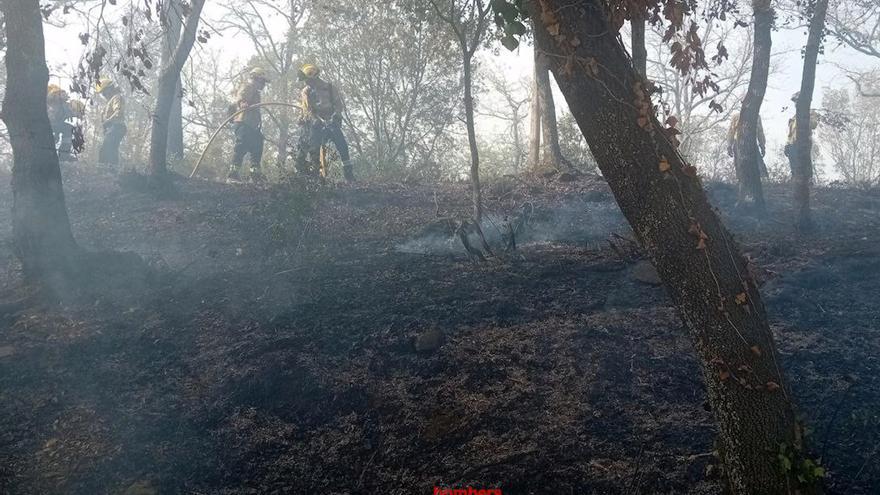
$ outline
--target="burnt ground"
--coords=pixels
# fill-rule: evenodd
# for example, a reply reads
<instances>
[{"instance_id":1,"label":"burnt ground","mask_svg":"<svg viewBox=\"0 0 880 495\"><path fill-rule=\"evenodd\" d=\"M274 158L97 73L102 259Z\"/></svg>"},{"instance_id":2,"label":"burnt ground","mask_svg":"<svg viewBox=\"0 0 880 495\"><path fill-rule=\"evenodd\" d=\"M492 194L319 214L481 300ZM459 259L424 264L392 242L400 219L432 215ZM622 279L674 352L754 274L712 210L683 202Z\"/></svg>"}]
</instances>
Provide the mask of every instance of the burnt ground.
<instances>
[{"instance_id":1,"label":"burnt ground","mask_svg":"<svg viewBox=\"0 0 880 495\"><path fill-rule=\"evenodd\" d=\"M432 486L502 486L506 493L720 493L719 480L708 474L715 426L704 406L704 386L684 330L663 289L635 279L632 262L620 260L628 245L616 237L617 251L604 241L614 234L629 237L606 186L596 178L563 183L499 182L487 187L489 209L500 214L522 211L527 223L517 252L473 264L456 242L445 242L441 217L467 214L466 185L370 184L319 189L293 185L262 188L179 181L180 198L160 201L120 188L112 178L72 169L65 172L68 205L78 241L90 250L136 251L156 269L146 285L134 280L109 293L83 289L57 303L0 315L0 492L35 494L431 493ZM880 307L880 196L878 192L825 188L815 194L819 231L807 237L791 233L785 187L770 189L771 215L761 222L733 209L734 190L712 184L711 195L756 266L790 382L830 477L829 493L868 494L880 491ZM9 176L0 177L0 301L14 300L24 292L11 249Z\"/></svg>"}]
</instances>

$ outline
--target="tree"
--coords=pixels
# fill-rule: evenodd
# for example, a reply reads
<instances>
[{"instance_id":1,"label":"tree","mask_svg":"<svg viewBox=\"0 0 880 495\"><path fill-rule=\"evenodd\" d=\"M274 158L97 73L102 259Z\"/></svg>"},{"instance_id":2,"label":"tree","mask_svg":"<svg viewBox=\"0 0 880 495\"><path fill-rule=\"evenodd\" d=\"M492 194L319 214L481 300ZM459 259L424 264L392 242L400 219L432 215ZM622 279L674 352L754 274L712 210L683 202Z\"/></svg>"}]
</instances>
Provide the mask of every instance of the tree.
<instances>
[{"instance_id":1,"label":"tree","mask_svg":"<svg viewBox=\"0 0 880 495\"><path fill-rule=\"evenodd\" d=\"M45 281L69 274L74 266L74 258L80 251L73 237L66 207L59 164L46 107L46 89L50 75L46 63L41 11L39 0L1 0L0 7L6 22L6 58L7 82L2 111L2 118L8 130L13 153L13 235L15 251L22 263L24 275L27 279Z\"/></svg>"},{"instance_id":2,"label":"tree","mask_svg":"<svg viewBox=\"0 0 880 495\"><path fill-rule=\"evenodd\" d=\"M229 3L226 7L227 13L219 24L221 30L229 29L248 38L257 52L260 63L273 72L273 81L266 91L269 100L280 101L289 101L297 92L297 81L295 63L301 49L301 24L307 12L305 0L246 0L241 2ZM280 168L284 167L289 153L290 128L292 120L291 108L281 108L268 113L278 131L276 164ZM267 13L275 14L283 20L281 35L277 35L270 30L270 26L274 24Z\"/></svg>"},{"instance_id":3,"label":"tree","mask_svg":"<svg viewBox=\"0 0 880 495\"><path fill-rule=\"evenodd\" d=\"M545 169L571 168L571 164L563 157L559 141L559 135L557 121L556 110L550 78L550 64L546 54L541 53L536 45L534 53L535 75L535 98L537 98L540 116L541 161L540 166Z\"/></svg>"},{"instance_id":4,"label":"tree","mask_svg":"<svg viewBox=\"0 0 880 495\"><path fill-rule=\"evenodd\" d=\"M309 30L313 54L324 66L345 97L348 134L367 174L399 176L430 173L429 166L436 161L434 143L460 120L462 82L460 77L461 55L447 26L435 14L431 6L415 0L395 0L379 3L372 0L336 0L318 3L316 9L333 8L334 16L314 20L321 25Z\"/></svg>"},{"instance_id":5,"label":"tree","mask_svg":"<svg viewBox=\"0 0 880 495\"><path fill-rule=\"evenodd\" d=\"M162 6L160 19L163 29L161 61L160 67L165 67L170 62L182 29L184 13L180 0L167 0ZM182 111L183 92L180 77L178 78L169 119L168 133L168 155L177 160L183 159L184 154L183 118Z\"/></svg>"},{"instance_id":6,"label":"tree","mask_svg":"<svg viewBox=\"0 0 880 495\"><path fill-rule=\"evenodd\" d=\"M474 218L478 225L482 218L482 204L479 174L479 155L474 120L473 77L473 57L477 49L483 44L490 24L489 17L491 10L485 0L429 0L436 13L449 27L457 40L461 54L463 72L464 104L466 124L471 160L470 172L472 183Z\"/></svg>"},{"instance_id":7,"label":"tree","mask_svg":"<svg viewBox=\"0 0 880 495\"><path fill-rule=\"evenodd\" d=\"M730 493L818 493L817 480L824 473L806 458L802 435L778 360L778 356L760 296L735 243L708 202L695 170L681 156L653 113L649 96L635 71L602 0L539 0L529 3L529 16L536 21L536 45L550 56L551 68L574 116L622 210L644 249L650 256L677 307L694 344L707 384L709 400L719 426L719 448ZM681 27L681 3L669 2L665 11L673 28ZM788 460L789 469L780 468L780 456Z\"/></svg>"},{"instance_id":8,"label":"tree","mask_svg":"<svg viewBox=\"0 0 880 495\"><path fill-rule=\"evenodd\" d=\"M852 185L864 187L872 187L880 184L880 99L863 96L857 91L851 93L845 89L829 89L824 92L823 105L823 123L833 119L834 124L828 123L819 129L833 166L843 177L845 182Z\"/></svg>"},{"instance_id":9,"label":"tree","mask_svg":"<svg viewBox=\"0 0 880 495\"><path fill-rule=\"evenodd\" d=\"M505 110L496 110L494 105L486 105L490 107L479 113L506 122L510 146L513 157L513 173L520 173L527 152L524 148L521 127L526 115L523 110L524 106L534 100L535 96L529 93L522 81L513 84L505 78L500 70L489 69L486 74L486 80L497 95L501 97Z\"/></svg>"},{"instance_id":10,"label":"tree","mask_svg":"<svg viewBox=\"0 0 880 495\"><path fill-rule=\"evenodd\" d=\"M180 74L194 44L196 40L199 20L206 0L193 0L187 13L186 20L179 39L171 56L160 69L155 105L152 118L152 128L150 140L150 154L149 159L152 178L162 185L167 179L167 158L169 129L168 125L180 79Z\"/></svg>"},{"instance_id":11,"label":"tree","mask_svg":"<svg viewBox=\"0 0 880 495\"><path fill-rule=\"evenodd\" d=\"M815 82L817 61L823 40L828 4L828 0L815 0L808 5L806 14L810 17L807 43L804 49L804 65L800 90L796 103L795 125L797 130L795 142L793 143L789 158L792 166L793 194L795 209L795 224L798 230L808 230L812 228L810 200L810 186L813 177L811 107Z\"/></svg>"},{"instance_id":12,"label":"tree","mask_svg":"<svg viewBox=\"0 0 880 495\"><path fill-rule=\"evenodd\" d=\"M828 26L829 32L842 42L861 53L870 56L880 58L880 4L875 0L847 0L834 2L828 12Z\"/></svg>"},{"instance_id":13,"label":"tree","mask_svg":"<svg viewBox=\"0 0 880 495\"><path fill-rule=\"evenodd\" d=\"M735 144L735 167L740 184L740 199L743 199L743 190L750 194L757 210L762 214L765 210L765 203L761 179L761 156L763 151L758 148L758 128L760 120L760 111L766 91L769 76L774 15L770 0L752 0L754 19L754 55L749 86L743 101L737 125L739 126L738 138Z\"/></svg>"}]
</instances>

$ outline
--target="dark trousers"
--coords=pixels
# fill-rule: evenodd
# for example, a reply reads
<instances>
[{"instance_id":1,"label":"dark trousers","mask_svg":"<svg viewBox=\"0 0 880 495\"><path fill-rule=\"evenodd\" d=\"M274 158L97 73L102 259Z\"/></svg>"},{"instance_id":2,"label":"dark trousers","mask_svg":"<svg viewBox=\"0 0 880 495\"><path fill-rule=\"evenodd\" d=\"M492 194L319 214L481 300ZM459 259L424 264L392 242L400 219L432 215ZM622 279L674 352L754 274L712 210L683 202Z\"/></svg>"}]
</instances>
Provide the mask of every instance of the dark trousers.
<instances>
[{"instance_id":1,"label":"dark trousers","mask_svg":"<svg viewBox=\"0 0 880 495\"><path fill-rule=\"evenodd\" d=\"M72 148L73 132L74 126L66 121L52 123L52 128L55 139L55 143L59 158L62 161L70 160L72 157Z\"/></svg>"},{"instance_id":2,"label":"dark trousers","mask_svg":"<svg viewBox=\"0 0 880 495\"><path fill-rule=\"evenodd\" d=\"M120 162L119 150L121 143L127 132L127 127L123 124L111 124L104 126L104 137L99 152L98 162L102 164L109 165L118 166Z\"/></svg>"},{"instance_id":3,"label":"dark trousers","mask_svg":"<svg viewBox=\"0 0 880 495\"><path fill-rule=\"evenodd\" d=\"M348 143L340 127L334 124L325 124L321 122L306 123L303 135L302 133L296 160L296 169L302 173L316 173L320 168L320 147L326 143L332 142L336 148L345 167L350 167L350 156Z\"/></svg>"},{"instance_id":4,"label":"dark trousers","mask_svg":"<svg viewBox=\"0 0 880 495\"><path fill-rule=\"evenodd\" d=\"M253 168L260 168L264 146L264 137L260 130L246 123L236 123L234 127L235 141L233 163L233 168L237 170L242 166L245 155L250 155L250 163Z\"/></svg>"}]
</instances>

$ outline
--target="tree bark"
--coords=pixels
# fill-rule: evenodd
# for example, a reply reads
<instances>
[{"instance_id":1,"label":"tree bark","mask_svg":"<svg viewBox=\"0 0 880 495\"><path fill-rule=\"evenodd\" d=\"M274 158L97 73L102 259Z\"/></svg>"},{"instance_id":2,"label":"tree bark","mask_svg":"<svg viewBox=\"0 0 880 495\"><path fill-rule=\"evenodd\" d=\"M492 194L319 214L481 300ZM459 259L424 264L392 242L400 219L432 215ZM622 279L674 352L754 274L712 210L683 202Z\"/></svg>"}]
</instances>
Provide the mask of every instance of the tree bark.
<instances>
[{"instance_id":1,"label":"tree bark","mask_svg":"<svg viewBox=\"0 0 880 495\"><path fill-rule=\"evenodd\" d=\"M0 7L6 22L6 56L7 82L1 117L7 127L13 154L13 239L15 251L22 263L24 276L29 280L46 281L68 274L74 265L74 257L80 252L72 234L63 191L61 174L46 106L46 89L50 75L46 64L42 17L38 0L0 0Z\"/></svg>"},{"instance_id":2,"label":"tree bark","mask_svg":"<svg viewBox=\"0 0 880 495\"><path fill-rule=\"evenodd\" d=\"M540 96L537 79L537 63L533 69L532 98L530 104L530 123L529 138L528 161L528 167L532 172L536 172L539 167L541 135L541 113Z\"/></svg>"},{"instance_id":3,"label":"tree bark","mask_svg":"<svg viewBox=\"0 0 880 495\"><path fill-rule=\"evenodd\" d=\"M646 34L646 21L644 13L631 18L631 48L633 64L635 69L643 78L647 78L647 63Z\"/></svg>"},{"instance_id":4,"label":"tree bark","mask_svg":"<svg viewBox=\"0 0 880 495\"><path fill-rule=\"evenodd\" d=\"M472 53L465 48L463 52L463 72L464 94L464 102L467 132L471 159L471 165L470 172L472 183L472 193L474 214L474 218L479 226L482 216L482 210L481 191L479 173L479 155L476 137L473 99L472 92Z\"/></svg>"},{"instance_id":5,"label":"tree bark","mask_svg":"<svg viewBox=\"0 0 880 495\"><path fill-rule=\"evenodd\" d=\"M555 105L550 78L550 67L549 60L536 49L535 52L536 82L540 103L542 151L541 166L546 169L559 169L563 168L570 169L571 165L563 156L559 142L557 121Z\"/></svg>"},{"instance_id":6,"label":"tree bark","mask_svg":"<svg viewBox=\"0 0 880 495\"><path fill-rule=\"evenodd\" d=\"M181 33L183 12L180 7L179 0L168 0L164 5L163 20L164 24L163 48L160 66L165 68L170 62ZM183 159L184 151L182 105L183 99L181 79L178 75L169 121L168 154L174 160Z\"/></svg>"},{"instance_id":7,"label":"tree bark","mask_svg":"<svg viewBox=\"0 0 880 495\"><path fill-rule=\"evenodd\" d=\"M752 4L755 22L754 29L754 46L752 70L748 89L743 101L738 122L740 128L736 142L735 163L741 191L747 191L752 197L756 210L762 214L766 209L761 179L760 154L757 138L758 125L762 103L765 96L769 74L772 42L772 29L775 15L770 0L753 0Z\"/></svg>"},{"instance_id":8,"label":"tree bark","mask_svg":"<svg viewBox=\"0 0 880 495\"><path fill-rule=\"evenodd\" d=\"M803 231L811 229L813 225L811 216L810 197L810 187L813 176L812 149L812 134L810 110L815 83L816 67L825 27L825 22L828 5L828 0L817 0L809 26L809 33L807 42L804 52L804 65L800 93L796 103L796 138L791 151L792 157L793 188L793 196L795 207L795 225L797 229Z\"/></svg>"},{"instance_id":9,"label":"tree bark","mask_svg":"<svg viewBox=\"0 0 880 495\"><path fill-rule=\"evenodd\" d=\"M690 167L662 131L662 124L651 114L650 101L615 30L609 23L601 0L537 0L529 4L531 18L537 20L536 43L541 50L549 54L551 68L575 118L623 212L644 249L649 254L690 335L703 370L709 398L719 429L719 446L729 489L734 494L791 493L796 486L801 494L816 493L816 487L800 485L794 476L784 474L777 456L781 443L801 455L803 444L791 397L786 386L760 295L736 244L708 202L694 168ZM651 117L640 122L640 113Z\"/></svg>"},{"instance_id":10,"label":"tree bark","mask_svg":"<svg viewBox=\"0 0 880 495\"><path fill-rule=\"evenodd\" d=\"M152 116L153 122L150 143L150 168L153 178L163 182L167 175L168 131L168 125L171 114L175 94L180 78L180 73L190 53L195 41L200 15L206 0L193 0L182 34L167 65L162 66L158 82L156 105Z\"/></svg>"}]
</instances>

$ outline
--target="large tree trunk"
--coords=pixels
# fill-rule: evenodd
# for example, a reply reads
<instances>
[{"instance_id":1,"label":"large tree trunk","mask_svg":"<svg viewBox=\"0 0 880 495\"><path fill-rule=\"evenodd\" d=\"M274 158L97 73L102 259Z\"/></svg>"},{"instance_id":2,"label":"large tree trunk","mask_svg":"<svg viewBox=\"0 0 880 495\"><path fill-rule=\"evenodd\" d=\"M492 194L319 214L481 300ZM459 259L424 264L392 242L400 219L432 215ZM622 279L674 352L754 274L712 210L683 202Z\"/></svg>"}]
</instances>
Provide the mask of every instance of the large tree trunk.
<instances>
[{"instance_id":1,"label":"large tree trunk","mask_svg":"<svg viewBox=\"0 0 880 495\"><path fill-rule=\"evenodd\" d=\"M160 73L156 98L156 105L152 116L153 122L150 143L150 167L153 178L163 182L167 174L168 126L175 95L180 77L180 73L195 42L199 19L206 0L193 0L182 34L167 65L162 66Z\"/></svg>"},{"instance_id":2,"label":"large tree trunk","mask_svg":"<svg viewBox=\"0 0 880 495\"><path fill-rule=\"evenodd\" d=\"M757 139L757 134L760 111L766 91L769 74L772 40L771 32L773 27L774 15L770 0L753 0L754 24L754 48L752 70L748 90L743 101L738 123L740 127L736 144L735 165L740 182L740 190L749 192L758 212L762 213L766 210L761 178L760 155Z\"/></svg>"},{"instance_id":3,"label":"large tree trunk","mask_svg":"<svg viewBox=\"0 0 880 495\"><path fill-rule=\"evenodd\" d=\"M482 210L481 191L479 173L479 156L476 137L473 100L472 91L472 54L466 51L463 53L464 77L464 102L467 132L471 158L471 167L470 171L472 183L473 206L474 212L474 219L479 225L482 217Z\"/></svg>"},{"instance_id":4,"label":"large tree trunk","mask_svg":"<svg viewBox=\"0 0 880 495\"><path fill-rule=\"evenodd\" d=\"M38 0L0 0L0 7L5 18L7 84L2 110L2 118L7 127L13 154L13 239L15 251L22 263L25 277L31 280L47 281L67 274L74 266L73 260L79 251L72 234L64 197L60 169L46 107L46 90L49 74L46 63L41 11Z\"/></svg>"},{"instance_id":5,"label":"large tree trunk","mask_svg":"<svg viewBox=\"0 0 880 495\"><path fill-rule=\"evenodd\" d=\"M631 48L633 64L635 69L643 78L647 78L647 61L646 36L646 23L645 14L634 16L631 20Z\"/></svg>"},{"instance_id":6,"label":"large tree trunk","mask_svg":"<svg viewBox=\"0 0 880 495\"><path fill-rule=\"evenodd\" d=\"M800 93L796 103L796 139L790 152L792 155L793 191L796 214L795 222L798 230L809 230L812 226L810 199L810 187L813 176L812 149L812 135L810 110L815 82L817 58L820 51L828 5L828 0L817 0L810 23L808 39L804 52L804 65Z\"/></svg>"},{"instance_id":7,"label":"large tree trunk","mask_svg":"<svg viewBox=\"0 0 880 495\"><path fill-rule=\"evenodd\" d=\"M161 62L161 68L169 65L181 33L183 12L180 7L179 0L168 0L164 5L163 20L165 32L163 38L163 48ZM178 76L169 119L168 148L168 155L175 160L183 159L184 151L182 109L182 89L181 78Z\"/></svg>"},{"instance_id":8,"label":"large tree trunk","mask_svg":"<svg viewBox=\"0 0 880 495\"><path fill-rule=\"evenodd\" d=\"M536 42L541 50L550 54L551 67L571 110L627 220L656 267L690 335L702 367L710 402L719 427L719 447L730 492L737 494L766 494L791 493L798 482L793 476L783 474L777 454L782 444L802 453L802 443L791 397L785 383L761 298L737 246L708 201L696 174L662 132L663 127L655 117L639 122L639 111L650 111L650 102L615 30L607 20L601 0L538 0L530 3L531 19L537 19ZM800 493L814 493L813 486L800 486Z\"/></svg>"},{"instance_id":9,"label":"large tree trunk","mask_svg":"<svg viewBox=\"0 0 880 495\"><path fill-rule=\"evenodd\" d=\"M540 102L542 151L541 166L545 169L571 169L571 164L563 157L559 142L556 111L550 78L550 64L547 56L543 55L536 48L535 53L535 62L536 86Z\"/></svg>"},{"instance_id":10,"label":"large tree trunk","mask_svg":"<svg viewBox=\"0 0 880 495\"><path fill-rule=\"evenodd\" d=\"M540 96L537 79L537 64L535 64L533 71L532 92L530 104L530 128L529 133L528 164L529 169L533 172L537 171L539 167L541 135L541 113Z\"/></svg>"}]
</instances>

